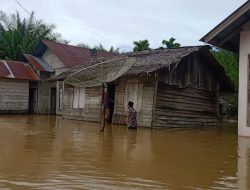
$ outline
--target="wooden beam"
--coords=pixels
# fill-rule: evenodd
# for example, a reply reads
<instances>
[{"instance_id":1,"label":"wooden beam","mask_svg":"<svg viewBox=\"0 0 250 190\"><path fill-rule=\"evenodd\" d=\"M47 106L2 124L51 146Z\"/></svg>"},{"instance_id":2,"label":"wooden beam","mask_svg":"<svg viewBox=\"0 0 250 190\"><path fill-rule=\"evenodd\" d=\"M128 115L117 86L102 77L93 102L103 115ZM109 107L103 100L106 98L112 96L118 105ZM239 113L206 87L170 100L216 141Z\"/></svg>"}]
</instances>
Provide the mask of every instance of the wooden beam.
<instances>
[{"instance_id":1,"label":"wooden beam","mask_svg":"<svg viewBox=\"0 0 250 190\"><path fill-rule=\"evenodd\" d=\"M156 107L157 96L158 86L158 74L156 74L155 85L154 92L153 105L152 109L153 107L152 114L152 126L150 126L154 128L156 123L155 113Z\"/></svg>"},{"instance_id":2,"label":"wooden beam","mask_svg":"<svg viewBox=\"0 0 250 190\"><path fill-rule=\"evenodd\" d=\"M218 46L220 47L224 45L226 42L227 44L227 40L228 41L232 38L238 33L240 33L241 29L242 28L239 28L230 34L225 38L221 41L220 41Z\"/></svg>"}]
</instances>

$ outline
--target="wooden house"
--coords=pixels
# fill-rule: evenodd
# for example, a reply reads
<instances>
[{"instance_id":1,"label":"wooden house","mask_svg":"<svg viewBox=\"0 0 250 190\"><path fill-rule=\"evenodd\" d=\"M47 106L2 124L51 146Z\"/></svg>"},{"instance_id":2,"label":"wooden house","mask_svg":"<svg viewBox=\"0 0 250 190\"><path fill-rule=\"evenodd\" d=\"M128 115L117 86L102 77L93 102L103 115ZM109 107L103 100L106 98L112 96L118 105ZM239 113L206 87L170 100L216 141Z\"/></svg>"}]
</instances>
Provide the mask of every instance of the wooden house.
<instances>
[{"instance_id":1,"label":"wooden house","mask_svg":"<svg viewBox=\"0 0 250 190\"><path fill-rule=\"evenodd\" d=\"M249 75L250 71L249 55L250 53L250 1L248 1L236 10L207 34L200 40L218 47L223 48L236 53L239 53L239 88L238 117L238 134L241 136L250 136L250 97L250 89L249 85L250 79Z\"/></svg>"},{"instance_id":2,"label":"wooden house","mask_svg":"<svg viewBox=\"0 0 250 190\"><path fill-rule=\"evenodd\" d=\"M193 47L186 47L167 49L150 50L137 53L127 54L128 59L132 57L136 59L135 64L125 73L117 79L109 81L107 90L109 98L114 99L114 110L111 110L113 124L124 124L125 119L127 112L127 105L128 101L134 101L134 106L138 113L138 122L139 126L148 127L183 127L192 126L215 125L217 124L219 114L218 109L218 100L219 92L224 91L229 91L233 88L230 80L226 75L223 68L215 59L210 52L208 46L197 46ZM89 121L100 121L100 114L102 94L101 87L80 87L67 84L66 78L65 83L63 106L63 118L78 119ZM77 75L80 76L82 72L76 71ZM95 67L91 67L91 71L95 72ZM78 79L84 78L84 76Z\"/></svg>"},{"instance_id":3,"label":"wooden house","mask_svg":"<svg viewBox=\"0 0 250 190\"><path fill-rule=\"evenodd\" d=\"M35 73L29 65L21 62L13 61L9 61L0 60L0 113L28 113L28 109L30 104L31 99L29 99L29 93L30 93L29 89L30 83L38 80L38 78Z\"/></svg>"},{"instance_id":4,"label":"wooden house","mask_svg":"<svg viewBox=\"0 0 250 190\"><path fill-rule=\"evenodd\" d=\"M215 59L211 54L207 46L189 47L160 50L147 51L134 54L132 56L137 58L136 64L129 70L127 74L116 82L115 102L113 120L114 123L124 123L124 118L126 115L128 101L133 101L138 114L138 125L148 127L181 127L192 126L215 125L217 124L219 114L218 109L218 99L220 91L229 91L232 87L231 82L225 73L223 68Z\"/></svg>"},{"instance_id":5,"label":"wooden house","mask_svg":"<svg viewBox=\"0 0 250 190\"><path fill-rule=\"evenodd\" d=\"M35 49L31 56L26 54L24 56L24 60L30 64L36 72L39 77L39 81L37 83L33 83L32 86L33 91L38 93L36 104L33 105L33 107L37 107L37 109L33 109L34 113L45 114L55 114L59 115L62 114L62 99L63 83L52 79L55 78L62 73L66 72L75 66L88 64L90 59L94 56L106 56L111 55L111 53L100 51L94 51L90 49L81 47L64 44L43 40L42 40Z\"/></svg>"}]
</instances>

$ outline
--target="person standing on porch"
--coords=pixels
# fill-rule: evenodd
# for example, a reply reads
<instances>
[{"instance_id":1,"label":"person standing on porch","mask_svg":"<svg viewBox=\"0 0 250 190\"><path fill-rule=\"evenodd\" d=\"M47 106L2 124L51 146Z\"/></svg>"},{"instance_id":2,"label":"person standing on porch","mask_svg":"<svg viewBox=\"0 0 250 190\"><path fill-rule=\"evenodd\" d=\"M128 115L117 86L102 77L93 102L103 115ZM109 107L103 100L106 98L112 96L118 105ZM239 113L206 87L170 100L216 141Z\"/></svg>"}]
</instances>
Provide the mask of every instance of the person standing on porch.
<instances>
[{"instance_id":1,"label":"person standing on porch","mask_svg":"<svg viewBox=\"0 0 250 190\"><path fill-rule=\"evenodd\" d=\"M135 109L133 107L134 103L130 101L128 103L128 110L127 121L128 129L137 129L137 113Z\"/></svg>"}]
</instances>

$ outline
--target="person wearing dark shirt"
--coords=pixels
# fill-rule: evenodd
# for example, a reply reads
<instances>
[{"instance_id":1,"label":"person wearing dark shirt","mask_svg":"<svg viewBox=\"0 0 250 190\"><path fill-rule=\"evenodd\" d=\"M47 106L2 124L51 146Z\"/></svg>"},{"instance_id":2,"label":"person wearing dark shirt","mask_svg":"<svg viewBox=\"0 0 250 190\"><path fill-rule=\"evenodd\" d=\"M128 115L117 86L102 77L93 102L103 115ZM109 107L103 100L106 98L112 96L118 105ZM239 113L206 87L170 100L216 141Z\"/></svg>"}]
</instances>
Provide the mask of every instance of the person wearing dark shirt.
<instances>
[{"instance_id":1,"label":"person wearing dark shirt","mask_svg":"<svg viewBox=\"0 0 250 190\"><path fill-rule=\"evenodd\" d=\"M128 103L128 110L127 121L128 129L137 129L137 113L135 109L134 110L133 105L134 103L130 101Z\"/></svg>"}]
</instances>

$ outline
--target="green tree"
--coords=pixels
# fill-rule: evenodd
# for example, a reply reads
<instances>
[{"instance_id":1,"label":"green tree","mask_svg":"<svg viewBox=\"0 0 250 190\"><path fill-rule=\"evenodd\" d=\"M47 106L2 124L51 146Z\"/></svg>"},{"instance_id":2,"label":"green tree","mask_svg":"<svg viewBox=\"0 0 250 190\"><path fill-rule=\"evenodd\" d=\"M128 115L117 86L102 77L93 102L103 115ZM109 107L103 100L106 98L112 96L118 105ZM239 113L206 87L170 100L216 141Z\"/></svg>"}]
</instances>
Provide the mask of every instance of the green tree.
<instances>
[{"instance_id":1,"label":"green tree","mask_svg":"<svg viewBox=\"0 0 250 190\"><path fill-rule=\"evenodd\" d=\"M62 38L60 34L54 32L55 25L51 24L47 24L40 20L36 20L34 16L34 12L32 12L29 18L21 18L19 13L13 14L9 14L9 15L2 11L0 11L0 58L5 59L20 60L24 53L32 53L33 49L36 47L40 40L49 40L64 43L69 43Z\"/></svg>"},{"instance_id":2,"label":"green tree","mask_svg":"<svg viewBox=\"0 0 250 190\"><path fill-rule=\"evenodd\" d=\"M217 60L224 68L226 73L233 82L236 88L238 87L239 71L239 56L236 54L232 52L226 50L215 48L214 47L211 51L211 52Z\"/></svg>"},{"instance_id":3,"label":"green tree","mask_svg":"<svg viewBox=\"0 0 250 190\"><path fill-rule=\"evenodd\" d=\"M176 48L181 46L181 44L179 43L174 43L176 39L172 37L168 40L163 40L162 43L163 47L164 45L168 48Z\"/></svg>"},{"instance_id":4,"label":"green tree","mask_svg":"<svg viewBox=\"0 0 250 190\"><path fill-rule=\"evenodd\" d=\"M223 66L226 73L229 77L233 83L236 89L238 89L239 71L239 56L236 54L232 52L225 50L217 48L213 48L211 51L211 52L220 64ZM220 98L222 106L223 105L224 106L226 114L229 117L236 117L238 112L238 94L236 93L222 93Z\"/></svg>"},{"instance_id":5,"label":"green tree","mask_svg":"<svg viewBox=\"0 0 250 190\"><path fill-rule=\"evenodd\" d=\"M133 52L137 52L145 50L150 50L151 49L150 46L149 42L146 38L145 40L134 41L133 43L134 47L133 48Z\"/></svg>"}]
</instances>

